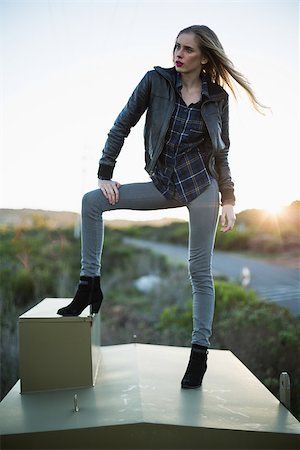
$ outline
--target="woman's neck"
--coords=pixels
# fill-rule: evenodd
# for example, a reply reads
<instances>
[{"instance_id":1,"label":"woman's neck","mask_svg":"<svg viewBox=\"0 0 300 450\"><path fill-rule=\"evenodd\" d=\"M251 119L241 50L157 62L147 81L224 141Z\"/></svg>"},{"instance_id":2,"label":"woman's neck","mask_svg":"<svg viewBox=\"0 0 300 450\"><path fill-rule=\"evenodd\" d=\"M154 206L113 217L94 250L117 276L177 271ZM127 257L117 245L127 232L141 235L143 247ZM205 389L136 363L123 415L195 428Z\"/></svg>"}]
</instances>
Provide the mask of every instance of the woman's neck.
<instances>
[{"instance_id":1,"label":"woman's neck","mask_svg":"<svg viewBox=\"0 0 300 450\"><path fill-rule=\"evenodd\" d=\"M194 73L186 74L182 73L181 75L182 85L187 91L189 91L200 87L201 85L200 73Z\"/></svg>"},{"instance_id":2,"label":"woman's neck","mask_svg":"<svg viewBox=\"0 0 300 450\"><path fill-rule=\"evenodd\" d=\"M198 103L201 99L202 90L202 86L201 79L199 75L195 76L195 74L184 74L181 79L182 84L181 95L181 96L183 100L187 106Z\"/></svg>"}]
</instances>

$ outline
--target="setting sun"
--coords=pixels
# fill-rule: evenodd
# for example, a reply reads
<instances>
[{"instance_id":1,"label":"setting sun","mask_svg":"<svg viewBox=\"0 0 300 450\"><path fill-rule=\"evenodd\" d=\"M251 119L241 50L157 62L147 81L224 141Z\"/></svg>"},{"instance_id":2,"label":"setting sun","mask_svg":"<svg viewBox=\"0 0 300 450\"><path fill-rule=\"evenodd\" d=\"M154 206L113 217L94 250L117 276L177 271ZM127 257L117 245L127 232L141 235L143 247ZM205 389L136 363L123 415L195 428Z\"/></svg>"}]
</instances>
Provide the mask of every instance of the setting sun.
<instances>
[{"instance_id":1,"label":"setting sun","mask_svg":"<svg viewBox=\"0 0 300 450\"><path fill-rule=\"evenodd\" d=\"M277 216L282 215L284 212L285 206L281 205L277 203L272 204L271 202L268 206L264 207L264 210L270 214L270 215Z\"/></svg>"}]
</instances>

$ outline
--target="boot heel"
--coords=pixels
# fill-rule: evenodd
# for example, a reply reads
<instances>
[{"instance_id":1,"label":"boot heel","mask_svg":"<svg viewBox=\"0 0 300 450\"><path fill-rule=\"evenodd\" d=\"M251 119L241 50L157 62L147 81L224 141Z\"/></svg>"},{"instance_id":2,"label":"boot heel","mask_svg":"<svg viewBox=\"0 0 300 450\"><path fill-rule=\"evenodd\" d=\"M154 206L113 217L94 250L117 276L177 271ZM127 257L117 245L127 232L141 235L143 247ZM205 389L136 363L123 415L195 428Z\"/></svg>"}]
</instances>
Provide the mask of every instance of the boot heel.
<instances>
[{"instance_id":1,"label":"boot heel","mask_svg":"<svg viewBox=\"0 0 300 450\"><path fill-rule=\"evenodd\" d=\"M96 302L91 304L90 307L90 314L97 314L99 312L102 301L102 300Z\"/></svg>"}]
</instances>

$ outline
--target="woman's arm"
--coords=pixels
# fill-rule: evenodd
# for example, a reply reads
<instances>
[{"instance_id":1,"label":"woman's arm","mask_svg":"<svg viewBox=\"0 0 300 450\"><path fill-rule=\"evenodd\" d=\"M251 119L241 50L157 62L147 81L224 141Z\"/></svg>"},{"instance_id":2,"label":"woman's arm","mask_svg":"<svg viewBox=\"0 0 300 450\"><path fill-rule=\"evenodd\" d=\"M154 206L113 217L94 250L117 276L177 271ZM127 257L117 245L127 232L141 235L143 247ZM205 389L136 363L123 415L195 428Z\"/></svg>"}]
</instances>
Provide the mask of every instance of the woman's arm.
<instances>
[{"instance_id":1,"label":"woman's arm","mask_svg":"<svg viewBox=\"0 0 300 450\"><path fill-rule=\"evenodd\" d=\"M225 144L225 148L216 155L216 167L219 177L218 181L221 194L222 213L221 216L221 229L224 233L234 228L236 218L234 210L235 199L234 190L234 184L231 178L231 174L228 161L228 154L230 145L229 132L229 108L228 99L226 100L222 113L222 132L221 136L223 141Z\"/></svg>"},{"instance_id":2,"label":"woman's arm","mask_svg":"<svg viewBox=\"0 0 300 450\"><path fill-rule=\"evenodd\" d=\"M228 161L228 156L230 144L229 135L229 126L228 99L227 99L222 109L221 117L222 119L222 128L221 137L225 145L225 148L217 153L216 152L215 158L216 168L218 175L218 181L219 187L221 194L221 205L229 203L233 205L235 204L234 188L234 184L231 178L231 174Z\"/></svg>"},{"instance_id":3,"label":"woman's arm","mask_svg":"<svg viewBox=\"0 0 300 450\"><path fill-rule=\"evenodd\" d=\"M109 132L108 137L103 150L101 158L99 162L98 178L107 179L107 180L111 179L116 161L119 154L124 143L125 138L129 135L131 128L136 125L136 124L149 105L150 91L150 76L148 72L143 78L132 94L126 105L117 118L113 126Z\"/></svg>"}]
</instances>

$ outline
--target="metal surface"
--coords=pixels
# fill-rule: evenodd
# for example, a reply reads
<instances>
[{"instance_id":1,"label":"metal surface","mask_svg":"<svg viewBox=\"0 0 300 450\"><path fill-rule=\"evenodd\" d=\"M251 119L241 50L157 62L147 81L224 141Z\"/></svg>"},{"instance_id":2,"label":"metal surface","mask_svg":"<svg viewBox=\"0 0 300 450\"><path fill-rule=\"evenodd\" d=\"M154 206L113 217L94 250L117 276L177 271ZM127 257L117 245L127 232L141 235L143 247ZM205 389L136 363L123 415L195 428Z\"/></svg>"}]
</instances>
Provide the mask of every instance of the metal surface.
<instances>
[{"instance_id":1,"label":"metal surface","mask_svg":"<svg viewBox=\"0 0 300 450\"><path fill-rule=\"evenodd\" d=\"M102 347L102 360L95 388L88 388L19 395L19 384L15 386L0 404L0 416L3 437L2 448L101 448L128 449L156 448L249 449L299 449L300 435L300 424L289 412L252 374L230 351L210 350L207 371L201 388L197 390L182 390L179 385L189 357L189 348L160 346L141 344ZM74 413L74 394L78 394L79 412Z\"/></svg>"}]
</instances>

